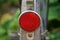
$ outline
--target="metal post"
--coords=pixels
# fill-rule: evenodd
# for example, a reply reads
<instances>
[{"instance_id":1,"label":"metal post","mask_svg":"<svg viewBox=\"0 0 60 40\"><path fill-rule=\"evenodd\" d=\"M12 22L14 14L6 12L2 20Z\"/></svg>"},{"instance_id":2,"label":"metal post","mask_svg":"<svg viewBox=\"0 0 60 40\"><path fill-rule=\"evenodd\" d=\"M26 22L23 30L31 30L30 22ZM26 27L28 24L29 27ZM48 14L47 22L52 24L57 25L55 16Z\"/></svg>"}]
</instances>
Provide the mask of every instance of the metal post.
<instances>
[{"instance_id":1,"label":"metal post","mask_svg":"<svg viewBox=\"0 0 60 40\"><path fill-rule=\"evenodd\" d=\"M40 29L41 31L41 33L39 33L43 36L41 36L42 40L44 40L45 36L46 35L44 35L46 31L47 21L47 9L46 11L47 7L46 9L47 4L46 6L46 0L34 0L35 2L34 1L35 6L34 10L39 13L42 19L41 24L42 24ZM41 7L42 11L40 9Z\"/></svg>"},{"instance_id":2,"label":"metal post","mask_svg":"<svg viewBox=\"0 0 60 40\"><path fill-rule=\"evenodd\" d=\"M46 30L47 22L47 9L46 11L47 7L46 9L47 4L46 6L46 0L42 0L43 9L42 12L43 15L44 27Z\"/></svg>"},{"instance_id":3,"label":"metal post","mask_svg":"<svg viewBox=\"0 0 60 40\"><path fill-rule=\"evenodd\" d=\"M21 27L20 30L20 40L27 40L26 37L26 31L24 31ZM27 0L22 0L21 8L21 12L26 11L27 10L26 1Z\"/></svg>"},{"instance_id":4,"label":"metal post","mask_svg":"<svg viewBox=\"0 0 60 40\"><path fill-rule=\"evenodd\" d=\"M27 10L27 6L26 1L28 0L22 0L21 11L22 12Z\"/></svg>"},{"instance_id":5,"label":"metal post","mask_svg":"<svg viewBox=\"0 0 60 40\"><path fill-rule=\"evenodd\" d=\"M36 37L35 35L35 40L38 40L36 39L41 40L41 29L42 28L43 31L43 26L42 17L41 19L41 26L42 27L38 27L40 28L36 30L35 33ZM40 0L34 0L34 12L35 10L38 14L41 14L40 9ZM40 16L41 16L42 15L40 15Z\"/></svg>"},{"instance_id":6,"label":"metal post","mask_svg":"<svg viewBox=\"0 0 60 40\"><path fill-rule=\"evenodd\" d=\"M40 27L36 30L33 32L29 32L31 33L24 31L21 27L20 30L20 40L41 40L41 33L43 33L43 22L41 17L41 27ZM34 7L33 5L34 10L32 11L36 11L38 14L41 14L40 9L40 0L35 0L33 1L34 3ZM28 9L27 4L27 0L22 0L21 11L22 12L28 10L27 7ZM28 34L32 34L32 38L30 38L26 35ZM44 8L43 7L43 9L44 9ZM41 16L42 15L40 15L40 16Z\"/></svg>"},{"instance_id":7,"label":"metal post","mask_svg":"<svg viewBox=\"0 0 60 40\"><path fill-rule=\"evenodd\" d=\"M42 35L42 40L44 40L46 35L45 36L46 31L47 21L47 9L46 11L47 7L46 9L47 4L46 6L46 0L41 0L41 3L42 7L41 5L42 11L41 13L42 17L41 15L43 22L43 31L41 27Z\"/></svg>"}]
</instances>

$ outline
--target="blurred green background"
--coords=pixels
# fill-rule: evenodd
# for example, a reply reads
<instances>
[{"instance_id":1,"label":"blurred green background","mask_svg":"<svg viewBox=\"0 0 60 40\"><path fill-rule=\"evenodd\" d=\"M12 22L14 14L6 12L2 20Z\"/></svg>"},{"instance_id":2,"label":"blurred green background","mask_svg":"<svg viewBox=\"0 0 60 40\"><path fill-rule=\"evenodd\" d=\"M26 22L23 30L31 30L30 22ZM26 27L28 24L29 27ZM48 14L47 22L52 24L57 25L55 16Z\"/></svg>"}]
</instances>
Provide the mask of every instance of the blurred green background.
<instances>
[{"instance_id":1,"label":"blurred green background","mask_svg":"<svg viewBox=\"0 0 60 40\"><path fill-rule=\"evenodd\" d=\"M20 26L19 28L18 22L18 18L20 13L19 5L18 4L18 0L0 0L0 40L10 40L10 36L8 36L12 34L9 32L14 31L15 31L19 30Z\"/></svg>"},{"instance_id":2,"label":"blurred green background","mask_svg":"<svg viewBox=\"0 0 60 40\"><path fill-rule=\"evenodd\" d=\"M49 40L60 40L60 0L49 0L48 8L49 6L48 10L49 8L48 15L48 24L47 28L48 30L48 34Z\"/></svg>"},{"instance_id":3,"label":"blurred green background","mask_svg":"<svg viewBox=\"0 0 60 40\"><path fill-rule=\"evenodd\" d=\"M20 28L18 24L18 19L20 12L20 8L19 10L20 5L18 5L19 1L17 0L0 0L0 40L9 40L9 35L10 31L18 31ZM47 35L49 38L49 40L60 40L60 0L49 0L49 4L48 3L49 8L48 17L48 25L46 30L48 30ZM21 1L22 0L20 0L20 1ZM48 1L48 0L47 0L47 1Z\"/></svg>"}]
</instances>

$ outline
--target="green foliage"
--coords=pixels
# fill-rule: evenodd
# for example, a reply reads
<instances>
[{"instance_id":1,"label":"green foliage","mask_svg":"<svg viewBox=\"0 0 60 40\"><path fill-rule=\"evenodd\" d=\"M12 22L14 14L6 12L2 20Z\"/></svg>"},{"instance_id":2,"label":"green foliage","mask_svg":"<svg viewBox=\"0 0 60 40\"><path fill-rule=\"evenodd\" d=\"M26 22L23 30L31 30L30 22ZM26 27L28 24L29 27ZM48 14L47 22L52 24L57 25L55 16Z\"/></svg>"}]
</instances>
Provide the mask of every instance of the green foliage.
<instances>
[{"instance_id":1,"label":"green foliage","mask_svg":"<svg viewBox=\"0 0 60 40\"><path fill-rule=\"evenodd\" d=\"M7 31L8 25L6 29L6 25L0 25L0 40L9 40L8 35L8 29Z\"/></svg>"},{"instance_id":2,"label":"green foliage","mask_svg":"<svg viewBox=\"0 0 60 40\"><path fill-rule=\"evenodd\" d=\"M0 36L0 40L9 40L9 39L8 35L4 36L4 34L1 38Z\"/></svg>"},{"instance_id":3,"label":"green foliage","mask_svg":"<svg viewBox=\"0 0 60 40\"><path fill-rule=\"evenodd\" d=\"M60 31L59 31L55 33L55 40L60 40Z\"/></svg>"},{"instance_id":4,"label":"green foliage","mask_svg":"<svg viewBox=\"0 0 60 40\"><path fill-rule=\"evenodd\" d=\"M57 0L49 0L50 3L53 3L59 1Z\"/></svg>"},{"instance_id":5,"label":"green foliage","mask_svg":"<svg viewBox=\"0 0 60 40\"><path fill-rule=\"evenodd\" d=\"M49 40L60 40L60 31L59 31L55 33L51 33L47 36L51 39Z\"/></svg>"},{"instance_id":6,"label":"green foliage","mask_svg":"<svg viewBox=\"0 0 60 40\"><path fill-rule=\"evenodd\" d=\"M15 30L19 29L18 19L20 12L20 10L18 8L17 10L14 14L13 18L10 20L6 21L3 25L3 27L7 30L11 29L9 30Z\"/></svg>"},{"instance_id":7,"label":"green foliage","mask_svg":"<svg viewBox=\"0 0 60 40\"><path fill-rule=\"evenodd\" d=\"M21 29L19 28L18 19L20 14L20 10L18 8L16 13L15 11L15 14L12 19L13 20L9 20L12 21L8 23L10 24L9 27L10 29L14 30Z\"/></svg>"},{"instance_id":8,"label":"green foliage","mask_svg":"<svg viewBox=\"0 0 60 40\"><path fill-rule=\"evenodd\" d=\"M3 36L6 32L4 28L2 27L0 27L0 36Z\"/></svg>"},{"instance_id":9,"label":"green foliage","mask_svg":"<svg viewBox=\"0 0 60 40\"><path fill-rule=\"evenodd\" d=\"M49 0L54 3L51 3L49 4L49 13L48 13L48 20L53 20L54 19L60 20L60 3L58 3L58 1L55 2L55 0ZM54 2L53 2L54 1Z\"/></svg>"},{"instance_id":10,"label":"green foliage","mask_svg":"<svg viewBox=\"0 0 60 40\"><path fill-rule=\"evenodd\" d=\"M50 34L47 36L51 39L49 40L60 40L60 30L57 28L60 28L60 2L57 2L60 0L49 0L49 7L48 20L48 28L47 29L49 30ZM51 33L52 31L53 33ZM57 30L56 31L56 29L57 29ZM54 31L55 32L53 32L53 31Z\"/></svg>"},{"instance_id":11,"label":"green foliage","mask_svg":"<svg viewBox=\"0 0 60 40\"><path fill-rule=\"evenodd\" d=\"M11 5L15 5L16 6L17 5L18 7L19 0L9 0L11 1Z\"/></svg>"},{"instance_id":12,"label":"green foliage","mask_svg":"<svg viewBox=\"0 0 60 40\"><path fill-rule=\"evenodd\" d=\"M20 12L20 10L18 8L16 13L15 11L15 14L12 19L7 21L2 25L0 25L0 40L9 40L8 33L9 30L17 30L18 29L19 31L20 28L18 24L18 19Z\"/></svg>"},{"instance_id":13,"label":"green foliage","mask_svg":"<svg viewBox=\"0 0 60 40\"><path fill-rule=\"evenodd\" d=\"M2 4L8 1L6 0L0 0L0 4Z\"/></svg>"},{"instance_id":14,"label":"green foliage","mask_svg":"<svg viewBox=\"0 0 60 40\"><path fill-rule=\"evenodd\" d=\"M57 1L59 0L55 1L57 2L49 3L49 7L48 20L49 23L48 24L48 29L51 30L55 28L56 28L60 27L60 3ZM51 1L52 0L50 0L50 1ZM57 21L57 22L56 23L56 21Z\"/></svg>"},{"instance_id":15,"label":"green foliage","mask_svg":"<svg viewBox=\"0 0 60 40\"><path fill-rule=\"evenodd\" d=\"M55 40L55 34L52 33L47 36L51 39L49 40Z\"/></svg>"}]
</instances>

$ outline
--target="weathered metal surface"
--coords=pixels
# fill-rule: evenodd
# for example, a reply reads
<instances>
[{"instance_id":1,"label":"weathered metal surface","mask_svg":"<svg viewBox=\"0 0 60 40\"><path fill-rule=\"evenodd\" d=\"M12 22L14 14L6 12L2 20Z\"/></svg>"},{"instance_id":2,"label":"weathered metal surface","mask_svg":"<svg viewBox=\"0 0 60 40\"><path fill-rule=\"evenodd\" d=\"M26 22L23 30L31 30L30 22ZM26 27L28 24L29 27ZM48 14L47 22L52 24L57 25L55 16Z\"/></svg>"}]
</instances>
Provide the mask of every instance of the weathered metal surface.
<instances>
[{"instance_id":1,"label":"weathered metal surface","mask_svg":"<svg viewBox=\"0 0 60 40\"><path fill-rule=\"evenodd\" d=\"M45 36L46 31L45 33L46 29L47 23L47 9L46 11L47 7L46 9L47 4L46 6L46 0L41 0L41 8L42 8L41 12L41 16L43 23L43 29L41 28L42 33L41 31L42 35L42 40L44 40L46 35Z\"/></svg>"},{"instance_id":2,"label":"weathered metal surface","mask_svg":"<svg viewBox=\"0 0 60 40\"><path fill-rule=\"evenodd\" d=\"M42 18L41 18L41 26L33 32L34 34L32 36L35 36L33 37L34 39L27 38L27 35L26 34L29 33L20 28L20 33L21 35L20 35L20 40L41 40L41 32L43 32L43 22L42 22ZM41 12L40 12L40 0L35 0L33 1L34 2L34 6L31 7L34 8L31 10L36 11L38 14L41 14ZM27 10L27 8L30 8L27 6L27 3L26 3L27 0L22 0L21 12L26 11ZM34 9L34 10L33 9Z\"/></svg>"},{"instance_id":3,"label":"weathered metal surface","mask_svg":"<svg viewBox=\"0 0 60 40\"><path fill-rule=\"evenodd\" d=\"M36 11L39 15L40 13L40 0L34 0L34 11ZM33 33L35 33L35 37L34 40L41 40L41 29L42 25Z\"/></svg>"},{"instance_id":4,"label":"weathered metal surface","mask_svg":"<svg viewBox=\"0 0 60 40\"><path fill-rule=\"evenodd\" d=\"M19 31L9 31L9 39L12 40L19 40L19 35L16 33Z\"/></svg>"},{"instance_id":5,"label":"weathered metal surface","mask_svg":"<svg viewBox=\"0 0 60 40\"><path fill-rule=\"evenodd\" d=\"M26 0L22 0L21 11L22 12L27 10L27 7Z\"/></svg>"}]
</instances>

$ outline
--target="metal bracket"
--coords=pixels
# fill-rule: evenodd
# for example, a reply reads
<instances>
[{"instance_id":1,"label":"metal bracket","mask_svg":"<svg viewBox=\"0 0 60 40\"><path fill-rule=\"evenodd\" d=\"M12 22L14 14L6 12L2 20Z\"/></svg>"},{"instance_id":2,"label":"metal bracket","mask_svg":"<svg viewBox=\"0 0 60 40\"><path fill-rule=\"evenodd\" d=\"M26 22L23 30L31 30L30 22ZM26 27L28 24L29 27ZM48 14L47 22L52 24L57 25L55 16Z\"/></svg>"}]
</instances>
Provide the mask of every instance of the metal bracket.
<instances>
[{"instance_id":1,"label":"metal bracket","mask_svg":"<svg viewBox=\"0 0 60 40\"><path fill-rule=\"evenodd\" d=\"M41 33L43 33L43 22L41 17L41 25L38 29L33 32L29 33L30 32L27 32L21 28L20 29L20 40L41 40ZM31 10L35 11L39 14L41 14L40 9L40 0L22 0L21 11L22 12L27 10ZM28 5L27 6L28 1L33 2L33 6L32 4ZM33 9L30 9L31 8ZM31 36L32 36L32 37L31 38Z\"/></svg>"}]
</instances>

